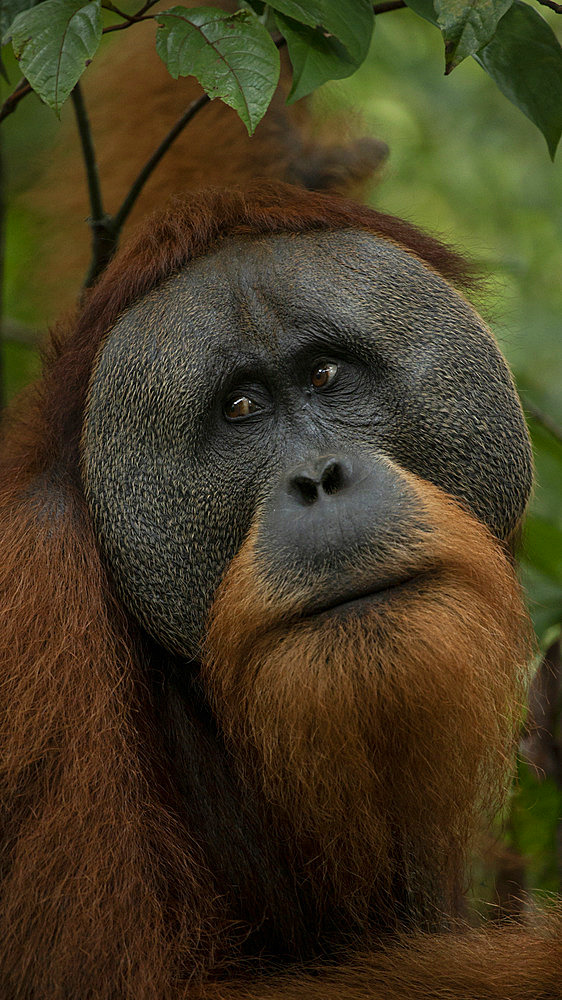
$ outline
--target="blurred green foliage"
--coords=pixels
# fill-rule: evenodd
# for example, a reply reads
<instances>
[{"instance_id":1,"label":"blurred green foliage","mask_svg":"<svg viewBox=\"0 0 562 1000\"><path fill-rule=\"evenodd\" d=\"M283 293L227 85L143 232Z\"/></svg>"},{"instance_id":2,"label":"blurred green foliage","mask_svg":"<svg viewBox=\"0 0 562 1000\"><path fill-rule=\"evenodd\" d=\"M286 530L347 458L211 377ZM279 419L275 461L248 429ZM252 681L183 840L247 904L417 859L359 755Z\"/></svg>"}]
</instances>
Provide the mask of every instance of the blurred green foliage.
<instances>
[{"instance_id":1,"label":"blurred green foliage","mask_svg":"<svg viewBox=\"0 0 562 1000\"><path fill-rule=\"evenodd\" d=\"M368 62L349 80L324 87L314 99L319 119L339 108L343 119L356 118L351 127L375 134L390 144L391 156L381 184L373 192L372 201L378 208L405 217L469 252L489 278L475 303L490 323L514 371L522 400L562 427L562 168L550 162L541 134L502 95L472 59L466 61L445 79L441 35L406 9L378 17ZM530 421L535 452L537 481L521 558L523 578L540 643L553 641L562 621L562 443L536 419ZM550 779L539 783L529 770L523 768L509 823L511 843L529 859L528 881L542 889L559 890L555 843L562 812L562 793ZM40 292L33 287L33 260L43 238L19 211L8 216L5 315L32 326L41 326ZM36 146L48 143L54 126L35 98L21 104L4 135L10 190L33 179ZM35 373L38 363L32 350L6 343L3 347L9 394L15 392ZM562 38L562 18L546 14L548 21Z\"/></svg>"}]
</instances>

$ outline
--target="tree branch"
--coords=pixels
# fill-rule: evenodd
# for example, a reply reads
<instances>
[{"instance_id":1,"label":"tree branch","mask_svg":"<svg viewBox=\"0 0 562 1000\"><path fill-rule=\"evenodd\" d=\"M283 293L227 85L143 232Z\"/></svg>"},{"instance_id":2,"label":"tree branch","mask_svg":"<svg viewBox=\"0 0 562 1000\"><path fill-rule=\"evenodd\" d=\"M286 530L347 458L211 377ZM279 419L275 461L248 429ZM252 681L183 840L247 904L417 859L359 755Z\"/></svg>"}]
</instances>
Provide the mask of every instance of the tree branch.
<instances>
[{"instance_id":1,"label":"tree branch","mask_svg":"<svg viewBox=\"0 0 562 1000\"><path fill-rule=\"evenodd\" d=\"M26 78L22 77L12 93L6 99L0 107L0 122L14 112L22 99L32 92L32 88ZM149 0L133 15L127 15L118 11L114 8L115 12L127 19L124 22L104 28L102 34L123 30L138 22L150 19L154 19L154 15L145 16L147 11L159 0Z\"/></svg>"},{"instance_id":2,"label":"tree branch","mask_svg":"<svg viewBox=\"0 0 562 1000\"><path fill-rule=\"evenodd\" d=\"M131 15L121 10L109 0L105 0L101 5L103 9L115 14L125 20L132 20L135 15Z\"/></svg>"},{"instance_id":3,"label":"tree branch","mask_svg":"<svg viewBox=\"0 0 562 1000\"><path fill-rule=\"evenodd\" d=\"M554 0L538 0L539 3L549 8L559 14L562 14L562 4L554 2Z\"/></svg>"},{"instance_id":4,"label":"tree branch","mask_svg":"<svg viewBox=\"0 0 562 1000\"><path fill-rule=\"evenodd\" d=\"M135 12L131 14L123 11L109 0L101 3L103 8L111 12L116 14L124 20L133 23L138 20L143 18L143 15L159 1L157 0L149 0L140 8Z\"/></svg>"},{"instance_id":5,"label":"tree branch","mask_svg":"<svg viewBox=\"0 0 562 1000\"><path fill-rule=\"evenodd\" d=\"M86 171L91 212L90 223L92 231L92 258L90 268L85 280L85 287L90 287L104 269L116 249L121 230L148 179L174 141L193 118L211 100L205 93L195 100L178 120L143 166L115 215L111 217L104 212L94 147L87 113L79 82L72 91L72 97ZM158 0L148 0L132 15L128 15L115 6L111 0L107 0L103 7L126 19L122 22L102 29L104 34L125 29L142 20L154 19L155 15L146 13ZM1 119L13 111L24 95L32 90L25 77L3 105ZM387 0L374 6L375 14L406 7L404 0ZM286 39L281 36L274 40L279 50L286 45Z\"/></svg>"},{"instance_id":6,"label":"tree branch","mask_svg":"<svg viewBox=\"0 0 562 1000\"><path fill-rule=\"evenodd\" d=\"M89 287L106 265L116 249L118 233L113 219L104 211L95 152L89 119L83 97L80 83L76 83L71 95L80 139L87 180L88 193L91 212L89 222L92 234L92 245L91 262L84 286Z\"/></svg>"},{"instance_id":7,"label":"tree branch","mask_svg":"<svg viewBox=\"0 0 562 1000\"><path fill-rule=\"evenodd\" d=\"M25 77L22 77L14 90L6 99L3 103L0 109L0 122L13 113L21 100L33 90Z\"/></svg>"},{"instance_id":8,"label":"tree branch","mask_svg":"<svg viewBox=\"0 0 562 1000\"><path fill-rule=\"evenodd\" d=\"M125 21L117 24L108 26L103 29L102 34L103 35L117 31L125 30L135 24L148 20L155 20L155 15L147 14L149 15L136 15L132 16Z\"/></svg>"},{"instance_id":9,"label":"tree branch","mask_svg":"<svg viewBox=\"0 0 562 1000\"><path fill-rule=\"evenodd\" d=\"M140 17L144 14L157 3L160 1L158 0L147 0L143 7L136 12L135 17Z\"/></svg>"},{"instance_id":10,"label":"tree branch","mask_svg":"<svg viewBox=\"0 0 562 1000\"><path fill-rule=\"evenodd\" d=\"M110 221L112 235L115 249L122 228L149 177L177 137L201 109L209 103L210 99L207 94L202 94L199 98L193 101L184 113L177 121L142 168L118 210ZM93 271L91 270L86 281L86 287L93 283L105 265L105 264ZM280 36L274 40L278 50L286 46L286 39ZM144 9L153 5L158 0L149 0Z\"/></svg>"},{"instance_id":11,"label":"tree branch","mask_svg":"<svg viewBox=\"0 0 562 1000\"><path fill-rule=\"evenodd\" d=\"M210 100L207 94L203 94L198 99L194 100L186 111L178 120L142 168L113 219L116 235L118 235L146 182L153 171L179 134L192 119Z\"/></svg>"},{"instance_id":12,"label":"tree branch","mask_svg":"<svg viewBox=\"0 0 562 1000\"><path fill-rule=\"evenodd\" d=\"M373 11L375 15L377 15L399 9L406 8L407 4L402 0L386 0L386 2L377 3L373 5Z\"/></svg>"},{"instance_id":13,"label":"tree branch","mask_svg":"<svg viewBox=\"0 0 562 1000\"><path fill-rule=\"evenodd\" d=\"M95 152L89 119L83 98L81 86L78 81L72 91L71 98L73 103L86 171L92 222L96 224L104 218L104 213Z\"/></svg>"}]
</instances>

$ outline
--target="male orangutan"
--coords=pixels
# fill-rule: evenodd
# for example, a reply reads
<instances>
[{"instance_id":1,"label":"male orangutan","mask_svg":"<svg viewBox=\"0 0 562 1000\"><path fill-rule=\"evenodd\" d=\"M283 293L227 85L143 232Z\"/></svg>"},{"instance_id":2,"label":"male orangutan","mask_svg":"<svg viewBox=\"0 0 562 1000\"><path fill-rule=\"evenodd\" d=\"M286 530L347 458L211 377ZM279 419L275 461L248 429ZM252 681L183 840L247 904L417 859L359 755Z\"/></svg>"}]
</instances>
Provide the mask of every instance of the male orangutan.
<instances>
[{"instance_id":1,"label":"male orangutan","mask_svg":"<svg viewBox=\"0 0 562 1000\"><path fill-rule=\"evenodd\" d=\"M466 268L450 250L405 223L349 202L265 181L251 191L210 192L182 202L151 223L118 255L73 320L56 330L42 380L11 415L2 452L2 882L0 996L9 1000L549 1000L562 997L562 920L558 909L534 927L463 933L455 929L471 840L480 822L499 805L508 785L529 668L530 637L510 554L532 481L529 442L509 372L486 326L454 286L467 282Z\"/></svg>"}]
</instances>

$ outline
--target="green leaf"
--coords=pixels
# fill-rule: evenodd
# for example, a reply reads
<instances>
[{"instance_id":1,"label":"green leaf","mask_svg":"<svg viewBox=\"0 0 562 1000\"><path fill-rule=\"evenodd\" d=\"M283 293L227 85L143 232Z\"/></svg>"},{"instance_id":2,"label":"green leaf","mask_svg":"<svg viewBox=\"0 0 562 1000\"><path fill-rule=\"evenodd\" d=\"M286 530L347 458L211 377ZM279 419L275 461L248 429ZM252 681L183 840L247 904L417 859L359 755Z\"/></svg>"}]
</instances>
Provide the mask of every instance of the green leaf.
<instances>
[{"instance_id":1,"label":"green leaf","mask_svg":"<svg viewBox=\"0 0 562 1000\"><path fill-rule=\"evenodd\" d=\"M0 44L4 45L9 42L9 30L14 19L19 13L36 5L40 0L0 0ZM9 84L9 78L2 59L2 55L0 53L0 74Z\"/></svg>"},{"instance_id":2,"label":"green leaf","mask_svg":"<svg viewBox=\"0 0 562 1000\"><path fill-rule=\"evenodd\" d=\"M277 25L287 42L288 50L293 69L293 83L286 102L291 103L304 97L329 80L347 77L354 73L358 64L352 60L346 48L333 36L327 36L322 29L312 28L277 13L276 18Z\"/></svg>"},{"instance_id":3,"label":"green leaf","mask_svg":"<svg viewBox=\"0 0 562 1000\"><path fill-rule=\"evenodd\" d=\"M500 21L495 35L489 44L479 51L475 58L492 78L504 95L516 105L539 129L545 137L552 160L562 132L562 49L551 28L538 12L525 3L517 0Z\"/></svg>"},{"instance_id":4,"label":"green leaf","mask_svg":"<svg viewBox=\"0 0 562 1000\"><path fill-rule=\"evenodd\" d=\"M545 137L552 160L562 133L562 49L551 28L538 12L520 0L516 0L499 21L491 41L472 56L492 78L503 94L517 106L539 129ZM417 14L435 25L440 24L433 0L406 0L407 5ZM444 6L456 0L434 0Z\"/></svg>"},{"instance_id":5,"label":"green leaf","mask_svg":"<svg viewBox=\"0 0 562 1000\"><path fill-rule=\"evenodd\" d=\"M419 16L427 20L434 25L437 26L438 22L437 15L434 5L433 0L405 0L407 6L415 12Z\"/></svg>"},{"instance_id":6,"label":"green leaf","mask_svg":"<svg viewBox=\"0 0 562 1000\"><path fill-rule=\"evenodd\" d=\"M310 28L323 28L325 32L335 37L345 48L352 62L358 67L364 60L368 52L374 25L374 17L372 5L368 0L348 0L344 3L340 0L270 0L269 6L278 13Z\"/></svg>"},{"instance_id":7,"label":"green leaf","mask_svg":"<svg viewBox=\"0 0 562 1000\"><path fill-rule=\"evenodd\" d=\"M268 32L255 16L244 10L232 16L219 9L206 7L190 9L178 6L155 15L159 25L156 38L157 51L173 77L194 75L211 99L219 97L237 112L251 135L268 108L279 78L280 68L279 53Z\"/></svg>"},{"instance_id":8,"label":"green leaf","mask_svg":"<svg viewBox=\"0 0 562 1000\"><path fill-rule=\"evenodd\" d=\"M435 0L435 6L437 21L445 42L446 74L450 72L467 56L473 55L490 42L496 30L499 21L512 4L514 0L468 0Z\"/></svg>"},{"instance_id":9,"label":"green leaf","mask_svg":"<svg viewBox=\"0 0 562 1000\"><path fill-rule=\"evenodd\" d=\"M2 44L6 44L8 37L4 41L4 36L8 34L8 31L15 17L21 12L27 10L35 5L38 0L0 0L0 38L2 38Z\"/></svg>"},{"instance_id":10,"label":"green leaf","mask_svg":"<svg viewBox=\"0 0 562 1000\"><path fill-rule=\"evenodd\" d=\"M512 4L514 0L456 0L406 0L407 6L420 16L440 29L445 43L446 74L450 73L467 55L473 55L489 42L493 36L500 20Z\"/></svg>"},{"instance_id":11,"label":"green leaf","mask_svg":"<svg viewBox=\"0 0 562 1000\"><path fill-rule=\"evenodd\" d=\"M10 32L14 53L22 72L40 98L58 114L63 104L94 55L101 41L102 29L101 6L100 0L94 0L84 5L82 0L45 0L37 6L19 13L11 25Z\"/></svg>"}]
</instances>

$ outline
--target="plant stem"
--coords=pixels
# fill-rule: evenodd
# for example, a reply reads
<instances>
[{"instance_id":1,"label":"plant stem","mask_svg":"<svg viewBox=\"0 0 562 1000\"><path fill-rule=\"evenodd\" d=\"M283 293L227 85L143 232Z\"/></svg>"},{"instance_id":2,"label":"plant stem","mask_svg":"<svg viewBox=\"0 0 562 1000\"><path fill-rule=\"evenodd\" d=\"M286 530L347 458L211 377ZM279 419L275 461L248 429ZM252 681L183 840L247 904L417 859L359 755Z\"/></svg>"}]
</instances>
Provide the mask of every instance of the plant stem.
<instances>
[{"instance_id":1,"label":"plant stem","mask_svg":"<svg viewBox=\"0 0 562 1000\"><path fill-rule=\"evenodd\" d=\"M103 219L104 213L95 152L89 119L83 98L81 86L78 81L73 89L71 97L73 103L86 171L92 221L95 224Z\"/></svg>"},{"instance_id":2,"label":"plant stem","mask_svg":"<svg viewBox=\"0 0 562 1000\"><path fill-rule=\"evenodd\" d=\"M396 10L406 8L407 4L402 0L385 0L385 2L378 3L373 5L373 11L375 15L377 15Z\"/></svg>"},{"instance_id":3,"label":"plant stem","mask_svg":"<svg viewBox=\"0 0 562 1000\"><path fill-rule=\"evenodd\" d=\"M121 31L131 27L133 25L148 20L154 20L155 15L149 14L145 16L135 16L123 22L105 27L102 32L103 35L117 31Z\"/></svg>"},{"instance_id":4,"label":"plant stem","mask_svg":"<svg viewBox=\"0 0 562 1000\"><path fill-rule=\"evenodd\" d=\"M209 103L210 98L204 94L192 102L186 111L177 121L142 168L117 212L113 218L113 223L117 237L122 228L148 178L173 142L185 127L200 110Z\"/></svg>"},{"instance_id":5,"label":"plant stem","mask_svg":"<svg viewBox=\"0 0 562 1000\"><path fill-rule=\"evenodd\" d=\"M104 211L95 152L89 119L84 101L80 84L78 82L71 93L82 150L87 179L88 192L91 212L89 222L92 233L92 250L90 267L85 282L85 287L89 287L108 263L116 248L118 234L113 219Z\"/></svg>"},{"instance_id":6,"label":"plant stem","mask_svg":"<svg viewBox=\"0 0 562 1000\"><path fill-rule=\"evenodd\" d=\"M85 129L85 135L81 135L85 161L87 165L88 181L92 210L93 248L91 265L84 283L86 288L91 286L104 269L116 249L121 231L146 182L174 141L198 112L210 102L210 98L204 93L191 104L170 130L140 171L115 215L111 217L104 214L101 199L95 192L99 192L99 184L93 183L98 179L93 148L88 146L89 123L82 104L83 115L77 115L78 126ZM92 164L95 171L95 178L90 179Z\"/></svg>"},{"instance_id":7,"label":"plant stem","mask_svg":"<svg viewBox=\"0 0 562 1000\"><path fill-rule=\"evenodd\" d=\"M79 84L72 91L72 97L86 171L91 214L89 221L92 232L92 254L90 267L83 286L89 288L108 264L117 247L120 233L124 224L149 177L179 134L200 110L210 102L209 97L205 93L194 101L177 121L142 168L115 215L110 217L104 210L89 119Z\"/></svg>"},{"instance_id":8,"label":"plant stem","mask_svg":"<svg viewBox=\"0 0 562 1000\"><path fill-rule=\"evenodd\" d=\"M143 6L143 7L138 10L134 16L136 18L140 17L143 15L152 7L159 1L157 0L147 0Z\"/></svg>"},{"instance_id":9,"label":"plant stem","mask_svg":"<svg viewBox=\"0 0 562 1000\"><path fill-rule=\"evenodd\" d=\"M31 93L32 88L26 79L22 77L12 93L6 99L0 109L0 122L4 120L8 116L15 111L19 103L27 94Z\"/></svg>"},{"instance_id":10,"label":"plant stem","mask_svg":"<svg viewBox=\"0 0 562 1000\"><path fill-rule=\"evenodd\" d=\"M538 0L539 3L549 8L559 14L562 14L562 4L555 2L555 0Z\"/></svg>"}]
</instances>

